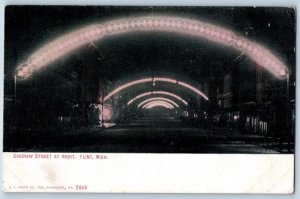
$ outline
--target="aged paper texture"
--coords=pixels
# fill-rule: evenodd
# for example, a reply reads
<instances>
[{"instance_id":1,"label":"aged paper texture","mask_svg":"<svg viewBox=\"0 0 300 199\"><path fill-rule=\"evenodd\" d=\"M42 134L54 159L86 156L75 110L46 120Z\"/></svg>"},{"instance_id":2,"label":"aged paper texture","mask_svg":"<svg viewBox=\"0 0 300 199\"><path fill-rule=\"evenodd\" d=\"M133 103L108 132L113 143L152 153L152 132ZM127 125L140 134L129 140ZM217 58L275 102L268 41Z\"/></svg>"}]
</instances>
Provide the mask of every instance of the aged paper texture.
<instances>
[{"instance_id":1,"label":"aged paper texture","mask_svg":"<svg viewBox=\"0 0 300 199\"><path fill-rule=\"evenodd\" d=\"M288 194L294 191L294 172L295 126L296 10L291 7L229 7L139 6L13 6L5 7L4 126L4 159L3 190L7 192L86 192L133 193L275 193Z\"/></svg>"}]
</instances>

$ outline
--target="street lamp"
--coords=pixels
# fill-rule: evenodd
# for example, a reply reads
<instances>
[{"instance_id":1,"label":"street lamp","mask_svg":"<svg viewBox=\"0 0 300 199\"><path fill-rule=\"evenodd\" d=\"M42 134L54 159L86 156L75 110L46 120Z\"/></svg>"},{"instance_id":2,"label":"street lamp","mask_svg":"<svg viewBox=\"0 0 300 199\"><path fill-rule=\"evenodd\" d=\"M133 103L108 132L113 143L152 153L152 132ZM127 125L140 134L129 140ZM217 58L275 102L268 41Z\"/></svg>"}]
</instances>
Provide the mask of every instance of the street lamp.
<instances>
[{"instance_id":1,"label":"street lamp","mask_svg":"<svg viewBox=\"0 0 300 199\"><path fill-rule=\"evenodd\" d=\"M286 124L287 136L288 148L288 152L292 151L291 150L291 134L292 132L290 128L290 90L289 92L290 88L290 70L287 68L279 71L279 75L284 78L285 76L286 82L285 81L286 87ZM280 139L280 145L282 145L282 139Z\"/></svg>"}]
</instances>

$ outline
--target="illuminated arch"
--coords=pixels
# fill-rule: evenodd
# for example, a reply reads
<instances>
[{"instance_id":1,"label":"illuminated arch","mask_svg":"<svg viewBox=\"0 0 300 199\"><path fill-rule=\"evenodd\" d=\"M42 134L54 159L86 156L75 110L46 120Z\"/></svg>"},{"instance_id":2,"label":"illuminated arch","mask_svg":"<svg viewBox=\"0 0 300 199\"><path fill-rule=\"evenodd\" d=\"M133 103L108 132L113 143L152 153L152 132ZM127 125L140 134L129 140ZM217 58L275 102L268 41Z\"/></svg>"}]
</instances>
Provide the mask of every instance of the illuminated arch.
<instances>
[{"instance_id":1,"label":"illuminated arch","mask_svg":"<svg viewBox=\"0 0 300 199\"><path fill-rule=\"evenodd\" d=\"M142 106L144 107L141 108L146 109L148 109L153 107L156 106L160 105L163 106L168 107L170 109L174 109L174 106L171 104L167 102L159 100L157 100L149 102Z\"/></svg>"},{"instance_id":2,"label":"illuminated arch","mask_svg":"<svg viewBox=\"0 0 300 199\"><path fill-rule=\"evenodd\" d=\"M43 46L35 52L23 63L18 66L16 70L16 74L18 78L24 78L28 77L37 70L45 67L52 62L66 55L82 46L94 41L104 39L105 37L127 33L136 32L145 32L154 31L176 33L203 39L235 49L245 54L258 65L261 66L275 76L279 78L283 78L287 77L288 71L286 66L273 54L267 49L260 45L241 36L226 28L198 20L172 16L158 16L154 15L152 16L126 17L96 24L93 24L76 30L63 35Z\"/></svg>"},{"instance_id":3,"label":"illuminated arch","mask_svg":"<svg viewBox=\"0 0 300 199\"><path fill-rule=\"evenodd\" d=\"M147 103L147 102L156 101L158 100L167 102L173 105L178 108L179 106L177 103L167 98L161 97L153 97L148 99L147 99L138 104L137 108L138 106L138 108Z\"/></svg>"},{"instance_id":4,"label":"illuminated arch","mask_svg":"<svg viewBox=\"0 0 300 199\"><path fill-rule=\"evenodd\" d=\"M163 107L169 109L173 109L165 105L161 104L154 104L150 106L145 109L151 109L155 107Z\"/></svg>"},{"instance_id":5,"label":"illuminated arch","mask_svg":"<svg viewBox=\"0 0 300 199\"><path fill-rule=\"evenodd\" d=\"M138 95L127 102L127 105L130 105L131 104L138 99L139 99L146 96L153 95L157 94L162 95L170 96L182 102L183 104L188 105L188 103L183 99L179 96L173 93L165 91L153 91L151 92L146 92L139 95Z\"/></svg>"},{"instance_id":6,"label":"illuminated arch","mask_svg":"<svg viewBox=\"0 0 300 199\"><path fill-rule=\"evenodd\" d=\"M208 98L203 92L196 88L184 82L169 78L161 77L156 77L152 78L145 78L129 82L122 85L118 87L112 91L106 96L104 97L104 101L108 100L110 97L123 90L129 87L133 87L132 86L144 83L153 82L165 82L174 84L179 85L188 89L194 92L198 95L202 97L206 100L208 100Z\"/></svg>"}]
</instances>

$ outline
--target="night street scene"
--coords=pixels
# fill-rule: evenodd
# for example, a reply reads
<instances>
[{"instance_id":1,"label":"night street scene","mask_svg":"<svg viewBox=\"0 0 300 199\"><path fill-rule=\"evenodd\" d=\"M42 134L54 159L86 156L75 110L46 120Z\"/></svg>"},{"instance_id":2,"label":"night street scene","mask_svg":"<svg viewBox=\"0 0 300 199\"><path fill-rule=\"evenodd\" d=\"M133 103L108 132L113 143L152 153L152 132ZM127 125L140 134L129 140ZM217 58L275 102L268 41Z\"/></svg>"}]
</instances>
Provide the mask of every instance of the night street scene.
<instances>
[{"instance_id":1,"label":"night street scene","mask_svg":"<svg viewBox=\"0 0 300 199\"><path fill-rule=\"evenodd\" d=\"M295 121L295 88L296 48L295 9L284 7L141 7L99 6L6 6L5 11L4 124L4 152L98 152L121 153L232 153L264 154L294 153Z\"/></svg>"}]
</instances>

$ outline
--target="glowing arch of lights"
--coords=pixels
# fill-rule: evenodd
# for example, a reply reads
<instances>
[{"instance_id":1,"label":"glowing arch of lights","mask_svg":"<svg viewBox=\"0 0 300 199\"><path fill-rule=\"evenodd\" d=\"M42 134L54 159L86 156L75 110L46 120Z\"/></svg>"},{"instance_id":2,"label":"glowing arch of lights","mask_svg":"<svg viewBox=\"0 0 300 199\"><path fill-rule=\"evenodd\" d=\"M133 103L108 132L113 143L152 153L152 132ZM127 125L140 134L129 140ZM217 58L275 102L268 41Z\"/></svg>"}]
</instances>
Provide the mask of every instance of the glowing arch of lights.
<instances>
[{"instance_id":1,"label":"glowing arch of lights","mask_svg":"<svg viewBox=\"0 0 300 199\"><path fill-rule=\"evenodd\" d=\"M158 100L153 101L149 102L142 106L144 107L141 108L146 109L151 109L153 107L157 106L161 106L168 107L170 109L174 109L174 106L170 103L164 101Z\"/></svg>"},{"instance_id":2,"label":"glowing arch of lights","mask_svg":"<svg viewBox=\"0 0 300 199\"><path fill-rule=\"evenodd\" d=\"M153 97L148 99L147 99L143 101L137 106L138 108L147 103L152 101L156 101L158 100L167 102L178 108L179 106L177 103L172 100L168 99L169 98L159 97Z\"/></svg>"},{"instance_id":3,"label":"glowing arch of lights","mask_svg":"<svg viewBox=\"0 0 300 199\"><path fill-rule=\"evenodd\" d=\"M16 72L17 77L21 78L25 78L29 76L37 70L47 66L50 63L66 55L84 45L97 40L100 40L108 36L118 35L133 32L146 32L153 31L178 33L203 39L210 41L236 49L244 53L255 62L277 77L281 78L285 78L288 73L287 67L273 54L267 49L260 45L241 36L237 35L231 30L212 24L198 20L180 17L170 16L158 16L154 15L152 16L126 17L97 24L93 24L76 30L63 35L43 46L29 57L26 62L22 63L17 67Z\"/></svg>"},{"instance_id":4,"label":"glowing arch of lights","mask_svg":"<svg viewBox=\"0 0 300 199\"><path fill-rule=\"evenodd\" d=\"M146 110L151 109L155 107L164 107L168 109L173 109L165 105L160 104L156 104L154 105L148 105L150 106L146 108L148 109Z\"/></svg>"},{"instance_id":5,"label":"glowing arch of lights","mask_svg":"<svg viewBox=\"0 0 300 199\"><path fill-rule=\"evenodd\" d=\"M183 99L179 96L170 92L164 91L153 91L151 92L146 92L139 95L138 95L127 102L127 105L129 105L133 103L135 101L141 98L146 96L153 95L157 94L162 95L170 96L182 102L183 104L188 105L188 103Z\"/></svg>"},{"instance_id":6,"label":"glowing arch of lights","mask_svg":"<svg viewBox=\"0 0 300 199\"><path fill-rule=\"evenodd\" d=\"M118 87L112 91L106 96L105 95L104 101L108 100L110 97L123 90L129 87L139 84L151 82L163 82L170 83L174 84L179 85L188 89L194 92L198 95L202 97L206 100L208 100L208 97L202 92L198 89L184 82L169 78L161 77L155 77L153 78L145 78L129 82L130 83L125 83L125 84Z\"/></svg>"},{"instance_id":7,"label":"glowing arch of lights","mask_svg":"<svg viewBox=\"0 0 300 199\"><path fill-rule=\"evenodd\" d=\"M169 109L173 109L168 106L161 104L152 104L154 105L150 105L145 109L151 109L155 107L163 107Z\"/></svg>"}]
</instances>

